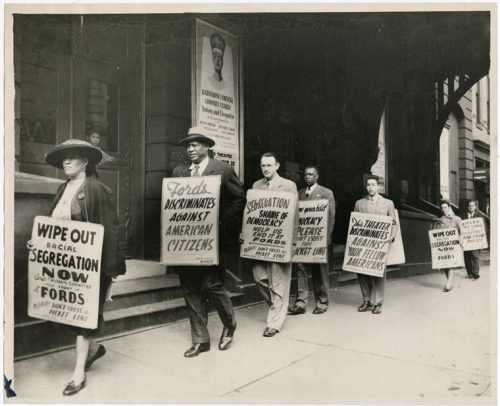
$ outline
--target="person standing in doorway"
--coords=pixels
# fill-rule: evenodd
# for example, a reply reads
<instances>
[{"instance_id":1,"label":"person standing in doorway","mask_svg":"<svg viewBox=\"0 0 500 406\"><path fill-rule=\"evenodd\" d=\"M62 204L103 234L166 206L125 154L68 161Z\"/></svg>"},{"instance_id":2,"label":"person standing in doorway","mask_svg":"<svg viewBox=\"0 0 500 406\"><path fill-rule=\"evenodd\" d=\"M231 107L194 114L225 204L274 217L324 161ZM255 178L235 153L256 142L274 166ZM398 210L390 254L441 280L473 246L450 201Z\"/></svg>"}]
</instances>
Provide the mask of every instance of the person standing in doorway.
<instances>
[{"instance_id":1,"label":"person standing in doorway","mask_svg":"<svg viewBox=\"0 0 500 406\"><path fill-rule=\"evenodd\" d=\"M327 311L329 304L329 265L328 260L329 254L327 249L327 263L313 264L297 263L297 295L294 306L288 309L288 314L293 315L304 314L306 309L309 295L308 282L308 270L310 269L312 276L313 287L316 304L313 314L321 314ZM333 192L329 189L318 184L319 172L317 167L313 165L308 165L304 171L304 179L307 186L299 191L299 201L320 200L328 200L327 241L328 248L331 242L331 237L335 221L335 202Z\"/></svg>"},{"instance_id":2,"label":"person standing in doorway","mask_svg":"<svg viewBox=\"0 0 500 406\"><path fill-rule=\"evenodd\" d=\"M394 241L397 231L397 223L394 206L392 201L383 197L378 193L379 189L379 179L376 175L371 175L366 178L365 184L367 193L366 197L357 201L354 210L356 212L389 216L393 218L393 225L391 231L391 242ZM382 306L384 297L386 278L385 271L383 277L377 277L358 273L358 278L363 297L363 302L358 308L358 312L365 312L371 309L373 314L380 314L382 311Z\"/></svg>"},{"instance_id":3,"label":"person standing in doorway","mask_svg":"<svg viewBox=\"0 0 500 406\"><path fill-rule=\"evenodd\" d=\"M480 250L473 250L469 251L464 251L464 260L467 273L467 278L475 281L480 277L479 273L480 267L479 260L480 262ZM478 204L477 200L471 200L468 205L468 211L462 215L462 219L482 218L482 216L478 210Z\"/></svg>"},{"instance_id":4,"label":"person standing in doorway","mask_svg":"<svg viewBox=\"0 0 500 406\"><path fill-rule=\"evenodd\" d=\"M284 263L270 262L253 260L253 276L259 290L269 306L269 311L267 319L267 325L263 334L264 337L273 337L280 331L286 317L289 299L291 278L291 263ZM280 164L275 154L268 151L261 156L261 169L264 177L253 184L253 189L258 189L289 192L297 195L297 189L295 183L279 176L278 171ZM294 215L293 248L294 250L297 241L298 221L298 204Z\"/></svg>"},{"instance_id":5,"label":"person standing in doorway","mask_svg":"<svg viewBox=\"0 0 500 406\"><path fill-rule=\"evenodd\" d=\"M192 346L183 355L188 358L198 356L200 353L210 351L210 338L207 326L207 297L211 300L215 307L223 324L223 329L218 348L222 350L228 349L233 339L236 323L233 307L228 292L224 289L225 269L225 253L237 247L238 236L245 202L245 195L238 177L230 165L207 156L209 149L215 145L214 140L207 136L206 130L202 127L193 127L188 131L188 136L179 142L186 147L191 166L177 166L173 172L173 177L181 177L221 175L221 182L219 224L219 265L213 266L178 266L174 268L179 276L182 289L188 310L191 328Z\"/></svg>"}]
</instances>

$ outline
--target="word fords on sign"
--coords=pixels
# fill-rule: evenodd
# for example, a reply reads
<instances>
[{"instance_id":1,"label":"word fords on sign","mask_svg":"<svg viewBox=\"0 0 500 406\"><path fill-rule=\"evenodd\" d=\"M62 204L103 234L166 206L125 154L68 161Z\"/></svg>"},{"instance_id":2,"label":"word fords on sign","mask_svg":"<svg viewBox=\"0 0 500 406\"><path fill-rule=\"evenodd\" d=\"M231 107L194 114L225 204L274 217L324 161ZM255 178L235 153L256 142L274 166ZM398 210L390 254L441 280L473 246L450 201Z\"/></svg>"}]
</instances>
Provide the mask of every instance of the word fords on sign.
<instances>
[{"instance_id":1,"label":"word fords on sign","mask_svg":"<svg viewBox=\"0 0 500 406\"><path fill-rule=\"evenodd\" d=\"M294 255L291 262L312 263L327 263L327 241L328 219L328 200L314 200L312 201L299 201L299 221L297 245Z\"/></svg>"},{"instance_id":2,"label":"word fords on sign","mask_svg":"<svg viewBox=\"0 0 500 406\"><path fill-rule=\"evenodd\" d=\"M220 181L220 175L215 176L171 178L164 179L163 183L162 206L162 263L170 265L213 265L218 263L218 224Z\"/></svg>"},{"instance_id":3,"label":"word fords on sign","mask_svg":"<svg viewBox=\"0 0 500 406\"><path fill-rule=\"evenodd\" d=\"M387 254L389 247L393 222L393 217L363 213L353 212L351 214L343 265L344 270L380 277L384 275L387 259Z\"/></svg>"},{"instance_id":4,"label":"word fords on sign","mask_svg":"<svg viewBox=\"0 0 500 406\"><path fill-rule=\"evenodd\" d=\"M39 216L35 220L32 235L33 248L29 252L28 314L33 317L88 328L93 328L97 326L101 254L104 228L97 224L62 220Z\"/></svg>"},{"instance_id":5,"label":"word fords on sign","mask_svg":"<svg viewBox=\"0 0 500 406\"><path fill-rule=\"evenodd\" d=\"M241 256L245 258L250 258L276 262L290 262L291 258L291 248L293 237L296 207L297 203L297 196L292 193L250 189L247 193L247 202L243 218L242 236L244 241L241 247Z\"/></svg>"}]
</instances>

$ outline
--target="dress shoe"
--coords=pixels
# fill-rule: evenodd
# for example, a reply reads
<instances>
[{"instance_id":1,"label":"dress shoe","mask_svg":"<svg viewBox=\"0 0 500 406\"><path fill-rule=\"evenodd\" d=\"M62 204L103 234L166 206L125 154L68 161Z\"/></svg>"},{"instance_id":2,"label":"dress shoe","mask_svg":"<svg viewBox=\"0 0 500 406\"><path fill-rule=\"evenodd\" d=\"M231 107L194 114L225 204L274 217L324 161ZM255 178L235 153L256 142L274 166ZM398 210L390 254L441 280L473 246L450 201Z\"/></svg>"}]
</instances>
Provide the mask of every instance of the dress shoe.
<instances>
[{"instance_id":1,"label":"dress shoe","mask_svg":"<svg viewBox=\"0 0 500 406\"><path fill-rule=\"evenodd\" d=\"M369 301L365 301L357 308L358 312L365 312L369 310L372 307Z\"/></svg>"},{"instance_id":2,"label":"dress shoe","mask_svg":"<svg viewBox=\"0 0 500 406\"><path fill-rule=\"evenodd\" d=\"M372 314L380 314L382 311L382 304L378 304L373 307Z\"/></svg>"},{"instance_id":3,"label":"dress shoe","mask_svg":"<svg viewBox=\"0 0 500 406\"><path fill-rule=\"evenodd\" d=\"M443 288L443 292L448 292L452 290L453 289L453 285L452 287L448 288L447 287Z\"/></svg>"},{"instance_id":4,"label":"dress shoe","mask_svg":"<svg viewBox=\"0 0 500 406\"><path fill-rule=\"evenodd\" d=\"M86 372L96 360L102 357L106 354L106 350L104 346L100 344L95 354L91 357L86 360L85 367L84 367Z\"/></svg>"},{"instance_id":5,"label":"dress shoe","mask_svg":"<svg viewBox=\"0 0 500 406\"><path fill-rule=\"evenodd\" d=\"M305 308L300 307L296 305L291 308L288 309L288 315L297 315L304 314L305 312Z\"/></svg>"},{"instance_id":6,"label":"dress shoe","mask_svg":"<svg viewBox=\"0 0 500 406\"><path fill-rule=\"evenodd\" d=\"M480 278L480 275L478 274L474 274L473 276L474 280L476 280Z\"/></svg>"},{"instance_id":7,"label":"dress shoe","mask_svg":"<svg viewBox=\"0 0 500 406\"><path fill-rule=\"evenodd\" d=\"M85 387L86 383L86 375L83 380L77 385L76 386L73 380L68 383L65 388L63 392L63 396L68 396L73 395L77 393Z\"/></svg>"},{"instance_id":8,"label":"dress shoe","mask_svg":"<svg viewBox=\"0 0 500 406\"><path fill-rule=\"evenodd\" d=\"M196 343L184 353L184 356L189 358L198 356L201 353L210 351L210 343Z\"/></svg>"},{"instance_id":9,"label":"dress shoe","mask_svg":"<svg viewBox=\"0 0 500 406\"><path fill-rule=\"evenodd\" d=\"M264 337L272 337L276 335L279 331L273 328L266 327L263 334Z\"/></svg>"},{"instance_id":10,"label":"dress shoe","mask_svg":"<svg viewBox=\"0 0 500 406\"><path fill-rule=\"evenodd\" d=\"M328 310L325 308L316 307L313 311L313 314L322 314L326 312Z\"/></svg>"},{"instance_id":11,"label":"dress shoe","mask_svg":"<svg viewBox=\"0 0 500 406\"><path fill-rule=\"evenodd\" d=\"M232 343L234 332L236 328L236 322L233 327L230 328L224 327L223 330L218 346L219 350L224 350L228 349L231 343Z\"/></svg>"}]
</instances>

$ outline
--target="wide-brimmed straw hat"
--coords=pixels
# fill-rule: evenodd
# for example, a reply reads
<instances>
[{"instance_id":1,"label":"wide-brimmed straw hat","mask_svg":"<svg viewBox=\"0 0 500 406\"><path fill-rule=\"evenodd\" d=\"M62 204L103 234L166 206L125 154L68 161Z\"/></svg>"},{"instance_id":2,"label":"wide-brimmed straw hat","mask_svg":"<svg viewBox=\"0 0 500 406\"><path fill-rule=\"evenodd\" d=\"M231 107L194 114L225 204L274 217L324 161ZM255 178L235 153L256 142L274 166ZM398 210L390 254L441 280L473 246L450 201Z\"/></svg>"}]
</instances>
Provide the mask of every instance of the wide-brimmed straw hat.
<instances>
[{"instance_id":1,"label":"wide-brimmed straw hat","mask_svg":"<svg viewBox=\"0 0 500 406\"><path fill-rule=\"evenodd\" d=\"M197 141L202 143L208 145L209 149L215 145L215 141L207 135L208 133L206 129L200 126L196 126L189 129L188 133L188 137L185 138L179 141L179 143L184 145L192 142Z\"/></svg>"},{"instance_id":2,"label":"wide-brimmed straw hat","mask_svg":"<svg viewBox=\"0 0 500 406\"><path fill-rule=\"evenodd\" d=\"M69 139L49 150L45 155L45 161L54 167L62 169L62 163L68 151L73 150L79 156L88 159L90 164L98 164L102 158L102 151L98 148L85 141L78 139Z\"/></svg>"}]
</instances>

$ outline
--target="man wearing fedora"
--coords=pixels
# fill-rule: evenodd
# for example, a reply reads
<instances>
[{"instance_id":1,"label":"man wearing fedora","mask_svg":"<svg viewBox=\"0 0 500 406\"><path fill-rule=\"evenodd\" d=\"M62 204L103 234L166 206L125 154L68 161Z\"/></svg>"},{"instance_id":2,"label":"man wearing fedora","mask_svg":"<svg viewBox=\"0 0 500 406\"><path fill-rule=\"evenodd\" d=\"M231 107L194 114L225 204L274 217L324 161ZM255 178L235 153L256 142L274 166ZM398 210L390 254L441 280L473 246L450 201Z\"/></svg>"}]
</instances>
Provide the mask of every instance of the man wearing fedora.
<instances>
[{"instance_id":1,"label":"man wearing fedora","mask_svg":"<svg viewBox=\"0 0 500 406\"><path fill-rule=\"evenodd\" d=\"M215 145L214 140L207 136L207 131L202 127L197 126L190 129L187 137L179 142L186 147L191 166L177 166L173 172L173 177L181 177L221 175L221 185L219 210L219 252L220 264L215 266L177 266L176 270L179 275L181 286L189 313L193 346L184 353L184 357L193 357L210 350L210 338L207 326L207 296L212 301L224 326L219 343L219 350L226 350L231 344L236 326L236 322L231 300L227 292L224 288L225 264L225 253L238 248L238 238L245 201L245 194L238 178L231 166L208 156L209 149Z\"/></svg>"}]
</instances>

